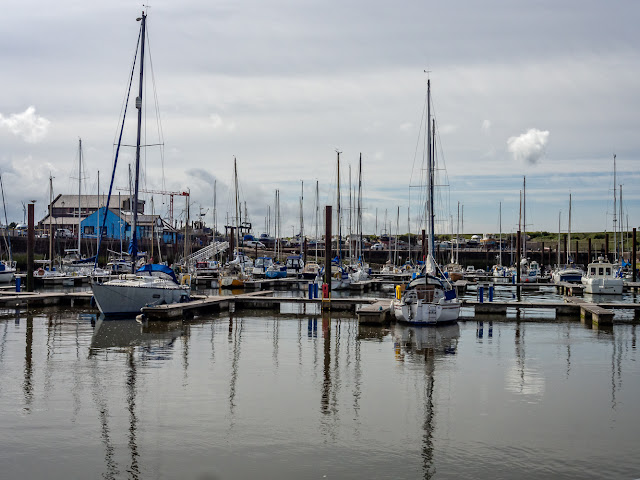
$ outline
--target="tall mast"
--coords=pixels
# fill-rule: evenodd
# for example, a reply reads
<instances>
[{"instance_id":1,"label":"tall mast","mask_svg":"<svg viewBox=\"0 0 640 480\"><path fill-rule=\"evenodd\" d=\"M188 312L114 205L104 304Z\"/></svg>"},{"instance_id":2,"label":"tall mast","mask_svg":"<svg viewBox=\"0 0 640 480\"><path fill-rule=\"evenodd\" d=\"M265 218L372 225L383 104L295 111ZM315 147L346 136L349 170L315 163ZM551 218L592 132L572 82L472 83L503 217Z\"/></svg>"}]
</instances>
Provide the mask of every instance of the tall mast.
<instances>
[{"instance_id":1,"label":"tall mast","mask_svg":"<svg viewBox=\"0 0 640 480\"><path fill-rule=\"evenodd\" d=\"M300 209L300 255L304 254L303 253L304 231L304 215L303 211L304 193L304 183L301 179L301 186Z\"/></svg>"},{"instance_id":2,"label":"tall mast","mask_svg":"<svg viewBox=\"0 0 640 480\"><path fill-rule=\"evenodd\" d=\"M613 187L614 199L613 218L614 240L614 263L617 259L617 209L616 186L616 156L614 153L614 169L613 173L614 173Z\"/></svg>"},{"instance_id":3,"label":"tall mast","mask_svg":"<svg viewBox=\"0 0 640 480\"><path fill-rule=\"evenodd\" d=\"M315 260L317 264L318 258L318 233L319 199L319 185L317 179L316 184L316 188L315 211Z\"/></svg>"},{"instance_id":4,"label":"tall mast","mask_svg":"<svg viewBox=\"0 0 640 480\"><path fill-rule=\"evenodd\" d=\"M338 260L340 264L342 259L341 254L341 213L340 182L340 151L336 150L337 154L337 211L338 233ZM331 241L330 239L327 241Z\"/></svg>"},{"instance_id":5,"label":"tall mast","mask_svg":"<svg viewBox=\"0 0 640 480\"><path fill-rule=\"evenodd\" d=\"M502 266L502 233L501 214L501 202L499 202L499 266Z\"/></svg>"},{"instance_id":6,"label":"tall mast","mask_svg":"<svg viewBox=\"0 0 640 480\"><path fill-rule=\"evenodd\" d=\"M81 189L82 167L82 142L79 137L79 152L78 159L79 157L78 188L78 228L77 232L78 236L77 245L78 251L78 255L80 254L81 242Z\"/></svg>"},{"instance_id":7,"label":"tall mast","mask_svg":"<svg viewBox=\"0 0 640 480\"><path fill-rule=\"evenodd\" d=\"M52 179L52 175L50 174L50 193L49 216L49 272L53 271L53 241L52 232L52 210L53 194Z\"/></svg>"},{"instance_id":8,"label":"tall mast","mask_svg":"<svg viewBox=\"0 0 640 480\"><path fill-rule=\"evenodd\" d=\"M527 236L526 232L527 228L526 219L526 175L523 181L523 236L522 240L523 250L524 257L527 258L526 240Z\"/></svg>"},{"instance_id":9,"label":"tall mast","mask_svg":"<svg viewBox=\"0 0 640 480\"><path fill-rule=\"evenodd\" d=\"M132 259L132 273L135 273L137 254L137 242L138 206L139 184L140 162L141 131L142 115L143 87L144 57L146 33L146 15L143 10L141 18L141 32L140 43L141 51L139 75L139 92L136 101L136 107L138 111L136 150L134 194L133 208L130 252Z\"/></svg>"},{"instance_id":10,"label":"tall mast","mask_svg":"<svg viewBox=\"0 0 640 480\"><path fill-rule=\"evenodd\" d=\"M460 222L460 203L458 200L457 207L458 207L457 212L457 216L456 237L456 262L454 263L458 264L459 262L459 244Z\"/></svg>"},{"instance_id":11,"label":"tall mast","mask_svg":"<svg viewBox=\"0 0 640 480\"><path fill-rule=\"evenodd\" d=\"M215 243L217 224L217 179L214 179L213 206L213 242Z\"/></svg>"},{"instance_id":12,"label":"tall mast","mask_svg":"<svg viewBox=\"0 0 640 480\"><path fill-rule=\"evenodd\" d=\"M359 175L358 186L358 214L357 214L359 242L358 247L358 252L357 254L361 262L364 260L362 250L363 238L362 211L362 155L360 152L359 163L359 170L358 177Z\"/></svg>"},{"instance_id":13,"label":"tall mast","mask_svg":"<svg viewBox=\"0 0 640 480\"><path fill-rule=\"evenodd\" d=\"M239 201L238 186L237 163L236 157L234 155L234 174L235 206L235 221L234 221L236 232L236 239L237 241L236 246L237 252L239 252L240 242L240 235L239 231L240 227L239 220Z\"/></svg>"},{"instance_id":14,"label":"tall mast","mask_svg":"<svg viewBox=\"0 0 640 480\"><path fill-rule=\"evenodd\" d=\"M571 249L571 225L572 203L572 197L570 192L569 204L568 223L568 228L567 249L567 264L574 263L571 259L570 261L571 255L570 256Z\"/></svg>"},{"instance_id":15,"label":"tall mast","mask_svg":"<svg viewBox=\"0 0 640 480\"><path fill-rule=\"evenodd\" d=\"M619 219L620 217L620 263L622 263L624 254L624 226L623 207L622 184L619 185L620 189L619 202L620 207L619 208L620 214Z\"/></svg>"},{"instance_id":16,"label":"tall mast","mask_svg":"<svg viewBox=\"0 0 640 480\"><path fill-rule=\"evenodd\" d=\"M558 221L558 237L557 258L557 262L558 268L560 268L561 262L561 211L559 212Z\"/></svg>"}]
</instances>

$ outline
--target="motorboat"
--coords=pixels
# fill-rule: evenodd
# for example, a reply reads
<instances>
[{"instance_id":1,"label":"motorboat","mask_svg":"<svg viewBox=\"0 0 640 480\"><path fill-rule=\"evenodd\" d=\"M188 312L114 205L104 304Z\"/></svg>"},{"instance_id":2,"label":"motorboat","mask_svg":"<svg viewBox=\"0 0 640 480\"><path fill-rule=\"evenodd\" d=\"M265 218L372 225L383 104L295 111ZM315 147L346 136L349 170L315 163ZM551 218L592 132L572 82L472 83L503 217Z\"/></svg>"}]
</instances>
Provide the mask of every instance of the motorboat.
<instances>
[{"instance_id":1,"label":"motorboat","mask_svg":"<svg viewBox=\"0 0 640 480\"><path fill-rule=\"evenodd\" d=\"M596 294L616 294L618 295L623 293L623 278L618 273L613 264L600 257L597 261L589 264L585 273L582 277L581 281L585 288L585 293Z\"/></svg>"}]
</instances>

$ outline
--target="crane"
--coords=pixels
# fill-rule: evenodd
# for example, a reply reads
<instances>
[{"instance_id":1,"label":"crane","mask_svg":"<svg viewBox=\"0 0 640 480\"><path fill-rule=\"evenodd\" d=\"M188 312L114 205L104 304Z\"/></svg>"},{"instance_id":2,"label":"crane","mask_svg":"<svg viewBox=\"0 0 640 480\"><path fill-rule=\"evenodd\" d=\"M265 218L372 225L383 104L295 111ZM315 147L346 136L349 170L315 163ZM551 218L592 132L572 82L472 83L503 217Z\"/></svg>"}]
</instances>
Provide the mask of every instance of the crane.
<instances>
[{"instance_id":1,"label":"crane","mask_svg":"<svg viewBox=\"0 0 640 480\"><path fill-rule=\"evenodd\" d=\"M190 195L189 191L176 192L156 190L139 189L139 192L144 193L155 194L166 195L170 196L169 219L171 227L173 224L174 219L173 214L173 196L182 196L189 197ZM129 191L129 188L117 188L117 190L122 191Z\"/></svg>"}]
</instances>

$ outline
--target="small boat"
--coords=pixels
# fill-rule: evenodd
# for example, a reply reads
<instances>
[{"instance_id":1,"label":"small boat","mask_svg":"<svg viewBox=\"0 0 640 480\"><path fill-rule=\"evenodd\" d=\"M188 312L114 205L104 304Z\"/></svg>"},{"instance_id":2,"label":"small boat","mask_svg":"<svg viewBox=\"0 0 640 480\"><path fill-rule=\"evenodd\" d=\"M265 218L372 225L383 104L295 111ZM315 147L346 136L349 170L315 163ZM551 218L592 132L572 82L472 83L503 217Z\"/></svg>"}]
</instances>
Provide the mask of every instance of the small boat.
<instances>
[{"instance_id":1,"label":"small boat","mask_svg":"<svg viewBox=\"0 0 640 480\"><path fill-rule=\"evenodd\" d=\"M534 260L530 262L525 258L523 258L520 265L521 271L521 282L528 283L536 283L540 274L540 267L537 261Z\"/></svg>"},{"instance_id":2,"label":"small boat","mask_svg":"<svg viewBox=\"0 0 640 480\"><path fill-rule=\"evenodd\" d=\"M100 283L94 280L92 283L93 297L99 309L105 316L126 315L140 313L142 307L184 302L189 300L190 290L189 285L180 285L177 280L173 271L167 265L153 264L147 264L134 274L124 275L119 278Z\"/></svg>"},{"instance_id":3,"label":"small boat","mask_svg":"<svg viewBox=\"0 0 640 480\"><path fill-rule=\"evenodd\" d=\"M623 293L623 279L618 273L614 267L614 265L600 257L597 261L589 264L585 273L582 277L581 281L585 288L585 293L596 294L614 294L618 295Z\"/></svg>"},{"instance_id":4,"label":"small boat","mask_svg":"<svg viewBox=\"0 0 640 480\"><path fill-rule=\"evenodd\" d=\"M275 263L268 267L265 273L265 277L271 279L286 278L287 274L286 267L285 267Z\"/></svg>"},{"instance_id":5,"label":"small boat","mask_svg":"<svg viewBox=\"0 0 640 480\"><path fill-rule=\"evenodd\" d=\"M347 271L340 265L332 265L331 290L345 290L349 289L351 284L351 280Z\"/></svg>"},{"instance_id":6,"label":"small boat","mask_svg":"<svg viewBox=\"0 0 640 480\"><path fill-rule=\"evenodd\" d=\"M313 280L317 279L320 274L321 268L318 263L314 262L310 262L305 264L302 273L302 278Z\"/></svg>"},{"instance_id":7,"label":"small boat","mask_svg":"<svg viewBox=\"0 0 640 480\"><path fill-rule=\"evenodd\" d=\"M448 278L452 281L462 280L464 276L464 272L461 265L455 263L452 263L445 265L444 270L448 276Z\"/></svg>"},{"instance_id":8,"label":"small boat","mask_svg":"<svg viewBox=\"0 0 640 480\"><path fill-rule=\"evenodd\" d=\"M297 277L301 276L304 269L304 261L301 255L291 255L287 257L285 265L287 274L287 276L293 277Z\"/></svg>"},{"instance_id":9,"label":"small boat","mask_svg":"<svg viewBox=\"0 0 640 480\"><path fill-rule=\"evenodd\" d=\"M218 261L214 260L202 260L196 262L194 266L194 273L196 277L205 277L209 276L213 277L218 276L220 269L220 265Z\"/></svg>"},{"instance_id":10,"label":"small boat","mask_svg":"<svg viewBox=\"0 0 640 480\"><path fill-rule=\"evenodd\" d=\"M574 265L566 265L555 270L552 275L552 279L555 284L566 282L571 283L581 283L584 272L582 269Z\"/></svg>"},{"instance_id":11,"label":"small boat","mask_svg":"<svg viewBox=\"0 0 640 480\"><path fill-rule=\"evenodd\" d=\"M266 272L269 268L269 267L273 265L273 258L265 256L263 257L259 257L255 260L252 272L252 275L257 278L266 276Z\"/></svg>"},{"instance_id":12,"label":"small boat","mask_svg":"<svg viewBox=\"0 0 640 480\"><path fill-rule=\"evenodd\" d=\"M2 260L0 263L0 283L9 283L14 279L16 271L16 261L8 261Z\"/></svg>"},{"instance_id":13,"label":"small boat","mask_svg":"<svg viewBox=\"0 0 640 480\"><path fill-rule=\"evenodd\" d=\"M225 266L220 274L220 287L225 288L243 288L246 281L251 280L251 276L245 272L241 265L229 263Z\"/></svg>"}]
</instances>

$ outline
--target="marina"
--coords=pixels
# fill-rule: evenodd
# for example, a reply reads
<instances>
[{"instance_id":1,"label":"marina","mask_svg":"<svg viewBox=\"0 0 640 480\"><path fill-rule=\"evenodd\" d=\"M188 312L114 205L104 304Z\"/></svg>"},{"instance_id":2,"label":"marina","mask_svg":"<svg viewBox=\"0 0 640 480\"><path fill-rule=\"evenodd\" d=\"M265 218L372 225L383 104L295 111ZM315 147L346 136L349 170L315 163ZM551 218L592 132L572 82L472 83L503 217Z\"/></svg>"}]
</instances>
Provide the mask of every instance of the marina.
<instances>
[{"instance_id":1,"label":"marina","mask_svg":"<svg viewBox=\"0 0 640 480\"><path fill-rule=\"evenodd\" d=\"M640 374L637 338L640 320L638 135L639 6L628 0L613 4L449 4L364 2L314 4L246 2L132 5L60 2L10 3L5 11L0 141L0 478L5 479L402 479L640 479Z\"/></svg>"}]
</instances>

